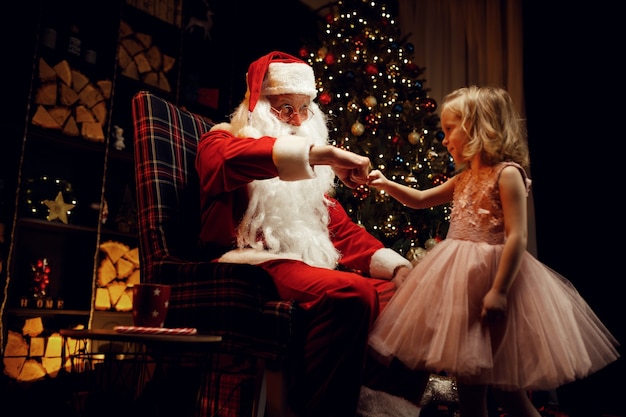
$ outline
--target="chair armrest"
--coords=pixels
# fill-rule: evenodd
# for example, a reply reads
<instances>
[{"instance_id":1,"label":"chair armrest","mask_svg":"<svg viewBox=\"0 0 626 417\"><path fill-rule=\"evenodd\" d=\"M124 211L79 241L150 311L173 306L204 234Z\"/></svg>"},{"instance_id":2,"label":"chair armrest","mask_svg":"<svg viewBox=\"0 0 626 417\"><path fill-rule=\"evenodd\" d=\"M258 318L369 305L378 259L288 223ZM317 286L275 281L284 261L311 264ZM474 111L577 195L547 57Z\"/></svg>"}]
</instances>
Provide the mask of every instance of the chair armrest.
<instances>
[{"instance_id":1,"label":"chair armrest","mask_svg":"<svg viewBox=\"0 0 626 417\"><path fill-rule=\"evenodd\" d=\"M281 300L271 278L264 269L253 265L206 262L191 262L170 259L154 263L152 274L156 281L172 285L172 290L168 315L166 321L167 327L196 327L199 332L221 335L223 339L222 347L227 350L250 354L272 360L278 360L294 353L294 346L301 345L303 336L297 332L297 322L301 314L297 305L293 300Z\"/></svg>"}]
</instances>

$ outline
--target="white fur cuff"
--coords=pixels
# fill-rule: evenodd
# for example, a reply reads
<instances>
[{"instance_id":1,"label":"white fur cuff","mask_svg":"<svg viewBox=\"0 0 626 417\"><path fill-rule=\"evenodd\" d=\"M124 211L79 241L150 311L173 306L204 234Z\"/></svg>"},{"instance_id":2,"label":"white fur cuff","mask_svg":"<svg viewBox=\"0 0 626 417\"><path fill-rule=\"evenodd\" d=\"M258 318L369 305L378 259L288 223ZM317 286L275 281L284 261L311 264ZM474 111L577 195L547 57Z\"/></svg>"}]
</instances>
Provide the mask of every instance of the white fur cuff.
<instances>
[{"instance_id":1,"label":"white fur cuff","mask_svg":"<svg viewBox=\"0 0 626 417\"><path fill-rule=\"evenodd\" d=\"M373 254L370 264L370 276L375 278L392 279L394 270L399 266L405 266L412 268L411 262L395 251L389 248L381 248Z\"/></svg>"},{"instance_id":2,"label":"white fur cuff","mask_svg":"<svg viewBox=\"0 0 626 417\"><path fill-rule=\"evenodd\" d=\"M284 253L280 254L274 254L264 250L259 250L251 248L245 248L241 249L235 249L227 252L218 259L218 262L223 263L250 264L256 265L270 260L281 259L303 260L294 254Z\"/></svg>"},{"instance_id":3,"label":"white fur cuff","mask_svg":"<svg viewBox=\"0 0 626 417\"><path fill-rule=\"evenodd\" d=\"M280 179L284 181L292 181L315 178L315 173L309 162L309 155L311 144L307 138L291 135L293 136L285 136L277 138L273 148L273 152L272 156L278 171Z\"/></svg>"}]
</instances>

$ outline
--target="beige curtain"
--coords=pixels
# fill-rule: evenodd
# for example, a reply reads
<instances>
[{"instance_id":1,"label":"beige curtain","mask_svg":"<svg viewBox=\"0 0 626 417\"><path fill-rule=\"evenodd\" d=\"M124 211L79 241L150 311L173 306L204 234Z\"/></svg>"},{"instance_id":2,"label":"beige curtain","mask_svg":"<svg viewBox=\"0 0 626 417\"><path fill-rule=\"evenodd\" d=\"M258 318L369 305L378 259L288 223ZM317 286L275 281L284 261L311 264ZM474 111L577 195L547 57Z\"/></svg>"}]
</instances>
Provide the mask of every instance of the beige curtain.
<instances>
[{"instance_id":1,"label":"beige curtain","mask_svg":"<svg viewBox=\"0 0 626 417\"><path fill-rule=\"evenodd\" d=\"M459 87L475 84L500 86L508 90L517 106L521 115L525 118L525 106L523 90L523 37L522 0L398 0L399 13L398 18L401 31L415 47L414 58L416 64L425 68L425 87L429 89L429 95L440 103L446 94ZM531 190L528 209L529 231L528 250L537 256L534 220L534 207Z\"/></svg>"},{"instance_id":2,"label":"beige curtain","mask_svg":"<svg viewBox=\"0 0 626 417\"><path fill-rule=\"evenodd\" d=\"M522 11L521 0L399 0L399 24L403 34L410 34L409 39L415 46L415 60L418 65L426 67L426 87L431 89L430 95L440 102L444 95L459 87L472 84L488 84L501 86L507 89L518 106L519 113L524 114L523 84L523 72Z\"/></svg>"}]
</instances>

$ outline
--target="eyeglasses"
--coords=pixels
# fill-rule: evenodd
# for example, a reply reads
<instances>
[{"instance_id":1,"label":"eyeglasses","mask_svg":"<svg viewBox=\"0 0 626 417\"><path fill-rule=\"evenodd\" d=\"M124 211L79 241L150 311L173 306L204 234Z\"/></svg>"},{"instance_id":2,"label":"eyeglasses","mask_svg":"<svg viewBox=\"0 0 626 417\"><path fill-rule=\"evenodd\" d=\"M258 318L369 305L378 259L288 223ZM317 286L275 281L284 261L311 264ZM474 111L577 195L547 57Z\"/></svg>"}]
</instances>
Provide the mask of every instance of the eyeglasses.
<instances>
[{"instance_id":1,"label":"eyeglasses","mask_svg":"<svg viewBox=\"0 0 626 417\"><path fill-rule=\"evenodd\" d=\"M284 104L278 109L271 107L271 109L281 121L286 122L290 122L297 113L301 121L305 121L314 116L314 112L308 107L303 107L297 112L294 107L288 104Z\"/></svg>"}]
</instances>

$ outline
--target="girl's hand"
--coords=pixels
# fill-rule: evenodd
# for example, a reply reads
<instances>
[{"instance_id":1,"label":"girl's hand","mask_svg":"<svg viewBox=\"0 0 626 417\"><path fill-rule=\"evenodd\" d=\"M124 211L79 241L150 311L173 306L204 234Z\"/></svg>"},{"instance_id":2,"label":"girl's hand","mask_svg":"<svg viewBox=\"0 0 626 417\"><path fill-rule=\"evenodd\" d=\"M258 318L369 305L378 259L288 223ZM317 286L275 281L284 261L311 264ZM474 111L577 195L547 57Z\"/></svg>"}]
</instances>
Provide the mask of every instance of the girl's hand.
<instances>
[{"instance_id":1,"label":"girl's hand","mask_svg":"<svg viewBox=\"0 0 626 417\"><path fill-rule=\"evenodd\" d=\"M496 289L492 289L483 297L483 307L481 313L481 320L488 324L492 324L501 322L506 318L507 306L508 304L506 295Z\"/></svg>"},{"instance_id":2,"label":"girl's hand","mask_svg":"<svg viewBox=\"0 0 626 417\"><path fill-rule=\"evenodd\" d=\"M383 189L388 180L380 170L373 170L368 174L367 179L367 185L376 188Z\"/></svg>"}]
</instances>

